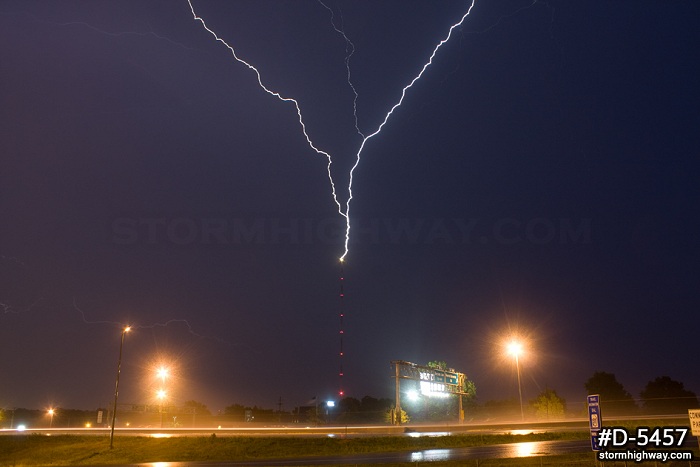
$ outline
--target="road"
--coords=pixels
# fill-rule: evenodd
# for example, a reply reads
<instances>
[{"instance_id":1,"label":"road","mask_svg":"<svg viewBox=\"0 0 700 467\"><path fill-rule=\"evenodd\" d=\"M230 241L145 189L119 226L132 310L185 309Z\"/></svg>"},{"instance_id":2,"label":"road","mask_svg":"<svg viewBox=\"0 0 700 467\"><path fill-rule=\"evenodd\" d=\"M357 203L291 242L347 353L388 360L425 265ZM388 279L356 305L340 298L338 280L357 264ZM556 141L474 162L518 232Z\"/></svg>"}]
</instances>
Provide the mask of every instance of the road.
<instances>
[{"instance_id":1,"label":"road","mask_svg":"<svg viewBox=\"0 0 700 467\"><path fill-rule=\"evenodd\" d=\"M218 436L327 436L350 437L373 436L434 436L456 434L501 434L505 433L520 434L571 431L588 431L588 420L584 418L557 421L539 422L525 422L515 421L491 423L433 424L413 424L402 426L377 425L337 426L306 426L302 425L284 426L267 426L260 424L243 424L233 427L179 428L115 428L115 436L149 436L156 437L203 436L214 433ZM55 434L104 435L109 433L109 428L67 428L63 427L49 428L39 428L29 427L23 430L13 429L0 429L0 435L35 434ZM687 415L654 416L665 425L689 426ZM615 422L631 422L638 420L650 423L648 418L633 417L615 418Z\"/></svg>"},{"instance_id":2,"label":"road","mask_svg":"<svg viewBox=\"0 0 700 467\"><path fill-rule=\"evenodd\" d=\"M588 421L583 419L541 423L518 422L498 423L432 424L399 426L379 425L335 426L267 426L250 424L234 427L180 428L115 428L115 435L120 435L166 437L208 435L214 433L218 436L341 436L345 437L362 436L433 436L455 434L499 434L504 433L525 434L534 432L569 431L584 431L588 429ZM109 433L109 428L71 428L57 427L55 428L27 428L23 430L0 429L0 435L29 434L55 434L105 435Z\"/></svg>"}]
</instances>

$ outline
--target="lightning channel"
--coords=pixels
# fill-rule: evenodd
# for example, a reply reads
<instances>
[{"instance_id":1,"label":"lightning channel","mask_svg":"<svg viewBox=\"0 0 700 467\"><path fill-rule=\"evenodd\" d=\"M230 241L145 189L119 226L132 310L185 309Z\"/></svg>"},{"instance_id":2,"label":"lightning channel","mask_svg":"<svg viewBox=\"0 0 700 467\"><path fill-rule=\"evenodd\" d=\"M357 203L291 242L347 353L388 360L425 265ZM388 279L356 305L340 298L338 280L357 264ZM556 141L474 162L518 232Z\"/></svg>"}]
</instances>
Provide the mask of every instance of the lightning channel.
<instances>
[{"instance_id":1,"label":"lightning channel","mask_svg":"<svg viewBox=\"0 0 700 467\"><path fill-rule=\"evenodd\" d=\"M182 49L191 51L195 49L165 36L163 36L153 31L144 32L132 31L122 31L112 32L97 27L89 23L81 21L59 22L50 21L38 18L33 14L27 11L9 12L0 12L0 15L17 15L22 14L27 16L30 20L41 24L45 24L62 27L69 27L74 26L86 28L105 36L114 37L134 36L141 37L154 37L159 40L168 42Z\"/></svg>"},{"instance_id":2,"label":"lightning channel","mask_svg":"<svg viewBox=\"0 0 700 467\"><path fill-rule=\"evenodd\" d=\"M341 262L344 261L349 252L349 247L351 227L350 218L350 207L353 196L352 189L354 172L360 163L363 150L370 139L380 134L382 130L393 114L403 103L409 89L413 87L416 82L420 80L426 71L431 65L440 48L450 40L454 30L462 25L471 12L477 0L471 0L468 9L460 19L450 27L445 37L436 45L428 59L414 78L403 88L399 99L389 110L376 130L366 135L360 130L357 117L357 104L358 93L351 80L350 61L355 49L353 44L345 33L343 26L339 27L336 24L333 10L320 0L317 1L331 12L331 23L336 32L342 35L346 42L346 56L345 61L347 73L347 80L355 95L354 104L355 126L358 133L363 139L355 156L355 162L349 173L348 198L344 208L338 199L334 180L331 173L332 157L329 153L316 147L309 135L303 119L301 108L298 101L294 98L282 96L279 92L274 91L265 86L260 72L255 66L239 57L234 48L230 45L215 32L209 28L203 18L196 13L191 0L187 0L194 19L201 23L202 27L218 41L228 48L235 60L252 70L256 75L259 86L266 92L282 101L293 103L296 109L298 120L307 143L317 154L325 156L328 162L327 169L333 197L338 209L339 214L345 218L346 228L343 254L339 258Z\"/></svg>"},{"instance_id":3,"label":"lightning channel","mask_svg":"<svg viewBox=\"0 0 700 467\"><path fill-rule=\"evenodd\" d=\"M346 50L345 63L347 75L347 82L354 94L353 105L353 112L356 130L358 135L365 139L365 136L359 127L359 124L357 112L357 101L360 96L352 82L351 77L350 60L355 51L355 46L345 33L342 18L342 11L341 14L341 25L339 28L335 23L335 15L333 10L321 0L317 2L329 11L330 15L331 24L334 30L343 37L346 45Z\"/></svg>"},{"instance_id":4,"label":"lightning channel","mask_svg":"<svg viewBox=\"0 0 700 467\"><path fill-rule=\"evenodd\" d=\"M170 319L164 322L158 322L150 324L133 324L131 327L135 329L145 329L164 328L173 325L184 325L189 333L195 337L207 339L230 345L237 345L248 347L246 344L235 344L215 336L207 336L196 332L188 320L184 319ZM4 298L0 298L0 316L11 314L23 314L31 311L41 302L50 298L42 294L37 296L34 300L25 306L19 307L8 300ZM78 312L84 324L98 324L107 325L119 328L123 328L126 324L115 321L103 320L95 320L89 319L87 314L83 309L79 307L76 297L73 297L72 308ZM29 273L29 268L24 262L17 258L0 255L0 266L7 264L16 266Z\"/></svg>"},{"instance_id":5,"label":"lightning channel","mask_svg":"<svg viewBox=\"0 0 700 467\"><path fill-rule=\"evenodd\" d=\"M348 199L346 203L345 215L347 220L346 225L346 231L344 251L339 260L343 261L347 255L349 251L350 232L351 228L350 219L350 206L353 196L352 189L354 172L361 160L361 155L368 141L379 134L387 123L395 110L401 106L405 98L407 91L422 77L425 72L432 64L437 53L442 46L449 41L454 30L462 25L471 12L475 4L476 0L472 0L470 5L467 10L458 22L452 25L449 29L446 37L437 44L426 63L422 67L419 72L402 90L401 95L397 103L392 106L385 116L382 122L375 131L371 133L364 138L356 155L356 160L349 174Z\"/></svg>"},{"instance_id":6,"label":"lightning channel","mask_svg":"<svg viewBox=\"0 0 700 467\"><path fill-rule=\"evenodd\" d=\"M342 211L342 205L338 199L334 182L331 171L332 161L331 154L316 147L309 135L302 114L301 108L299 102L294 98L282 96L279 92L269 89L263 82L261 74L257 68L247 61L239 57L234 48L230 45L214 31L208 27L205 21L196 13L191 0L187 0L194 20L200 22L203 28L230 51L233 58L238 62L244 65L255 73L259 86L267 93L275 97L284 102L290 102L295 106L298 119L303 134L309 147L318 154L324 156L328 160L327 168L328 176L331 186L332 195L338 209L339 214L345 218L347 226L349 219L346 214Z\"/></svg>"},{"instance_id":7,"label":"lightning channel","mask_svg":"<svg viewBox=\"0 0 700 467\"><path fill-rule=\"evenodd\" d=\"M25 306L19 306L13 303L12 299L1 298L0 303L0 310L2 310L2 314L22 314L30 311L40 302L45 299L40 293L32 302ZM22 271L23 275L29 275L29 269L23 261L13 256L0 255L0 267L8 266L11 268L18 268ZM19 276L18 271L14 270L10 271L13 277Z\"/></svg>"},{"instance_id":8,"label":"lightning channel","mask_svg":"<svg viewBox=\"0 0 700 467\"><path fill-rule=\"evenodd\" d=\"M30 311L40 302L45 298L40 296L27 306L22 309L17 309L17 307L9 303L4 302L0 302L0 308L2 308L4 314L12 313L17 314L26 313Z\"/></svg>"},{"instance_id":9,"label":"lightning channel","mask_svg":"<svg viewBox=\"0 0 700 467\"><path fill-rule=\"evenodd\" d=\"M230 342L217 337L207 336L195 332L188 320L184 319L171 319L161 323L144 324L130 324L131 329L145 329L164 328L174 324L181 324L185 326L190 335L200 338L214 340L226 344L231 344ZM79 307L75 298L73 300L73 307L81 316L83 323L88 324L104 324L120 328L124 328L127 324L114 321L104 320L89 320L84 310Z\"/></svg>"}]
</instances>

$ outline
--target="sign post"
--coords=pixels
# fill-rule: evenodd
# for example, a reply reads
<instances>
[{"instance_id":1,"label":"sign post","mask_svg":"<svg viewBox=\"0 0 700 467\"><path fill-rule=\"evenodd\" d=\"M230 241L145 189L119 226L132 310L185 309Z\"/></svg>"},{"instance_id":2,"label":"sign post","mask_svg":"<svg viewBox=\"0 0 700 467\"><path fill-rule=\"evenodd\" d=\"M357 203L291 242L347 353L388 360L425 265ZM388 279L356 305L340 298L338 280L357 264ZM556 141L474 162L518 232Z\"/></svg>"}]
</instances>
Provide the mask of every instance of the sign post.
<instances>
[{"instance_id":1,"label":"sign post","mask_svg":"<svg viewBox=\"0 0 700 467\"><path fill-rule=\"evenodd\" d=\"M698 443L700 448L700 409L688 409L690 425L692 435L698 437Z\"/></svg>"},{"instance_id":2,"label":"sign post","mask_svg":"<svg viewBox=\"0 0 700 467\"><path fill-rule=\"evenodd\" d=\"M450 368L440 368L420 365L402 360L391 361L394 366L395 372L395 405L394 424L400 425L402 413L401 406L401 379L416 381L421 395L428 397L447 397L455 395L458 397L458 418L460 424L464 422L464 412L462 402L462 396L468 396L473 395L466 391L467 376Z\"/></svg>"},{"instance_id":3,"label":"sign post","mask_svg":"<svg viewBox=\"0 0 700 467\"><path fill-rule=\"evenodd\" d=\"M593 451L600 451L601 449L598 443L598 434L602 426L602 418L600 408L600 395L588 395L587 397L589 421L591 440L591 446Z\"/></svg>"}]
</instances>

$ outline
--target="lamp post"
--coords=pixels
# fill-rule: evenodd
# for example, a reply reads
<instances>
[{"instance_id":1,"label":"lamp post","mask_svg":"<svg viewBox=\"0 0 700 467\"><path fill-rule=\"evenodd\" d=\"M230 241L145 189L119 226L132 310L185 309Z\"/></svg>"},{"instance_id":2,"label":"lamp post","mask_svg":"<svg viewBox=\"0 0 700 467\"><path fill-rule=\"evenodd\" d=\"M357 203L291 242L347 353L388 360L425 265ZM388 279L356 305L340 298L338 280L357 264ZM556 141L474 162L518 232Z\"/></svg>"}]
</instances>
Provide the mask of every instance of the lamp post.
<instances>
[{"instance_id":1,"label":"lamp post","mask_svg":"<svg viewBox=\"0 0 700 467\"><path fill-rule=\"evenodd\" d=\"M517 376L520 407L521 416L521 420L524 421L524 416L522 395L521 384L521 379L519 365L519 356L523 351L521 343L517 341L513 340L507 345L508 353L514 356L516 365Z\"/></svg>"},{"instance_id":2,"label":"lamp post","mask_svg":"<svg viewBox=\"0 0 700 467\"><path fill-rule=\"evenodd\" d=\"M169 374L169 370L165 366L161 366L156 370L156 375L161 381L161 389L157 393L157 397L160 401L160 420L161 428L163 428L163 400L167 397L167 393L165 389L165 381Z\"/></svg>"},{"instance_id":3,"label":"lamp post","mask_svg":"<svg viewBox=\"0 0 700 467\"><path fill-rule=\"evenodd\" d=\"M163 427L163 400L166 398L167 394L165 390L163 389L158 390L156 396L160 401L160 423L162 429Z\"/></svg>"},{"instance_id":4,"label":"lamp post","mask_svg":"<svg viewBox=\"0 0 700 467\"><path fill-rule=\"evenodd\" d=\"M53 418L54 418L55 410L52 408L51 407L48 411L48 415L50 416L50 428L52 428Z\"/></svg>"},{"instance_id":5,"label":"lamp post","mask_svg":"<svg viewBox=\"0 0 700 467\"><path fill-rule=\"evenodd\" d=\"M131 330L131 326L126 326L122 331L121 335L119 355L115 388L114 402L112 414L112 418L110 436L110 449L113 449L113 444L114 432L116 417L117 406L118 394L119 381L123 346L126 334Z\"/></svg>"},{"instance_id":6,"label":"lamp post","mask_svg":"<svg viewBox=\"0 0 700 467\"><path fill-rule=\"evenodd\" d=\"M330 424L331 418L331 409L335 407L335 401L331 400L327 401L326 402L326 422Z\"/></svg>"}]
</instances>

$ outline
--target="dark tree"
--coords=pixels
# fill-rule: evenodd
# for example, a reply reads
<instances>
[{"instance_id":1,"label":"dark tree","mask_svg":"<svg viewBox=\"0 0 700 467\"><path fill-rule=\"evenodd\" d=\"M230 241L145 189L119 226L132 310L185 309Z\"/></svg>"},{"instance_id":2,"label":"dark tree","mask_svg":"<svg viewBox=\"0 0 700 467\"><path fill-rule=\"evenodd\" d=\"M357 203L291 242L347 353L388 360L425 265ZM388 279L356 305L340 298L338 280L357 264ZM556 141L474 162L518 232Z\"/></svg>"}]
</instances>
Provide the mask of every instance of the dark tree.
<instances>
[{"instance_id":1,"label":"dark tree","mask_svg":"<svg viewBox=\"0 0 700 467\"><path fill-rule=\"evenodd\" d=\"M427 366L430 368L441 370L447 370L447 363L444 361L439 361L435 360L437 361L432 361L428 362Z\"/></svg>"},{"instance_id":2,"label":"dark tree","mask_svg":"<svg viewBox=\"0 0 700 467\"><path fill-rule=\"evenodd\" d=\"M270 422L275 420L274 411L273 409L265 409L256 405L252 407L246 407L246 409L251 416L252 416L252 420L245 420L247 421L266 422Z\"/></svg>"},{"instance_id":3,"label":"dark tree","mask_svg":"<svg viewBox=\"0 0 700 467\"><path fill-rule=\"evenodd\" d=\"M342 412L359 412L361 407L361 402L357 398L349 397L344 397L339 403L339 410Z\"/></svg>"},{"instance_id":4,"label":"dark tree","mask_svg":"<svg viewBox=\"0 0 700 467\"><path fill-rule=\"evenodd\" d=\"M360 410L364 412L380 411L381 409L378 404L380 400L374 397L367 395L361 399L360 404Z\"/></svg>"},{"instance_id":5,"label":"dark tree","mask_svg":"<svg viewBox=\"0 0 700 467\"><path fill-rule=\"evenodd\" d=\"M634 400L631 395L616 378L614 374L605 372L595 372L591 378L584 384L588 394L596 394L600 395L601 401L601 409L603 417L607 415L628 415L636 412L638 408Z\"/></svg>"},{"instance_id":6,"label":"dark tree","mask_svg":"<svg viewBox=\"0 0 700 467\"><path fill-rule=\"evenodd\" d=\"M362 417L360 413L361 409L361 402L357 398L349 397L345 397L338 403L338 415L336 419L339 423L359 423L362 421Z\"/></svg>"},{"instance_id":7,"label":"dark tree","mask_svg":"<svg viewBox=\"0 0 700 467\"><path fill-rule=\"evenodd\" d=\"M698 408L698 399L695 393L685 389L683 383L673 380L667 376L662 376L648 382L644 390L640 393L643 403L644 411L649 414L673 414L686 413L689 408Z\"/></svg>"},{"instance_id":8,"label":"dark tree","mask_svg":"<svg viewBox=\"0 0 700 467\"><path fill-rule=\"evenodd\" d=\"M205 404L198 402L194 400L190 400L183 403L184 407L190 408L195 410L196 415L207 416L211 416L211 413Z\"/></svg>"},{"instance_id":9,"label":"dark tree","mask_svg":"<svg viewBox=\"0 0 700 467\"><path fill-rule=\"evenodd\" d=\"M236 421L243 421L245 416L246 407L242 405L238 404L234 404L229 406L225 407L224 412L225 416L230 419Z\"/></svg>"},{"instance_id":10,"label":"dark tree","mask_svg":"<svg viewBox=\"0 0 700 467\"><path fill-rule=\"evenodd\" d=\"M361 411L368 414L372 414L373 418L377 418L382 419L384 412L388 409L393 405L392 401L388 399L377 399L373 397L369 396L364 396L361 401Z\"/></svg>"}]
</instances>

